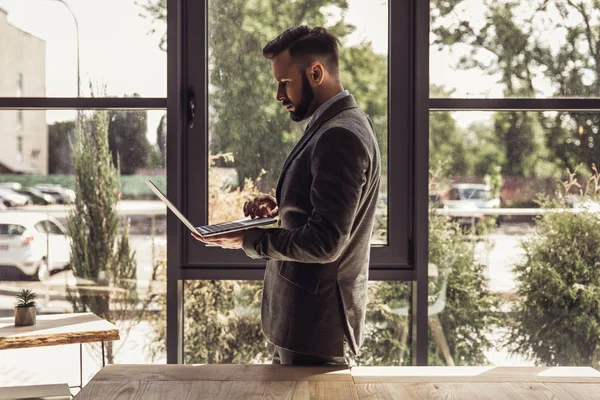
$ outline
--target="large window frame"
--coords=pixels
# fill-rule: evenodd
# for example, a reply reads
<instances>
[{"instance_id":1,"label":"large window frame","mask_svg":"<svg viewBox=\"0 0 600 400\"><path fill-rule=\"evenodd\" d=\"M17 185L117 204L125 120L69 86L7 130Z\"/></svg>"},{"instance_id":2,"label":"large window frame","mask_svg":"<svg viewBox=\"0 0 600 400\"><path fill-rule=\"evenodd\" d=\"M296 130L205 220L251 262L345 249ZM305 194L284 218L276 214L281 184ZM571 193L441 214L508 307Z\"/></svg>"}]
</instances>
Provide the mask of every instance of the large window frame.
<instances>
[{"instance_id":1,"label":"large window frame","mask_svg":"<svg viewBox=\"0 0 600 400\"><path fill-rule=\"evenodd\" d=\"M410 250L413 239L410 232L414 223L410 212L412 201L410 197L412 190L406 190L411 184L410 172L413 161L413 138L414 124L412 116L414 85L412 78L414 68L411 55L411 41L414 34L411 30L411 2L389 2L389 19L397 22L389 25L389 75L396 77L389 80L388 103L388 153L395 155L388 158L388 245L371 247L371 279L414 280L414 272ZM183 154L185 161L183 184L189 190L184 195L183 210L190 220L199 225L207 224L208 206L208 151L209 147L208 132L208 33L207 9L209 0L188 2L185 14L187 19L185 31L190 39L183 45L186 50L185 79L186 95L192 90L195 94L196 112L192 127L184 126L187 155ZM262 279L266 262L248 258L242 250L234 251L200 245L189 235L181 249L184 259L181 274L184 279L238 279L242 276L248 279ZM265 68L265 74L271 73Z\"/></svg>"},{"instance_id":2,"label":"large window frame","mask_svg":"<svg viewBox=\"0 0 600 400\"><path fill-rule=\"evenodd\" d=\"M388 104L388 155L388 200L388 246L371 248L370 280L412 281L411 311L412 315L412 357L414 365L427 365L427 248L428 113L428 59L429 3L421 0L389 1ZM168 33L169 65L168 110L167 179L168 197L196 224L207 224L208 190L208 97L207 1L168 0ZM167 222L168 248L167 307L167 363L183 363L183 281L188 280L263 280L265 261L250 260L243 252L203 246L194 241L172 214L168 213ZM192 122L188 109L193 99L196 112Z\"/></svg>"}]
</instances>

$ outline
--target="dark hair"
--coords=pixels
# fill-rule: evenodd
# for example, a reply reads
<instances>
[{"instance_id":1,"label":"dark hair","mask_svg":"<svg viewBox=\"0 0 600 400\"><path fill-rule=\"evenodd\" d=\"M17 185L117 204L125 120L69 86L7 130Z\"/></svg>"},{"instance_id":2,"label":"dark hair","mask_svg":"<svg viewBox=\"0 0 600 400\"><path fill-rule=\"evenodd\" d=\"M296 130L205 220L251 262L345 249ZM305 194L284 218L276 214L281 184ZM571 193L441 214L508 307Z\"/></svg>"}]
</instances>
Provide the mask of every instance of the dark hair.
<instances>
[{"instance_id":1,"label":"dark hair","mask_svg":"<svg viewBox=\"0 0 600 400\"><path fill-rule=\"evenodd\" d=\"M266 58L272 59L289 48L290 55L297 64L298 68L303 71L310 66L312 62L319 60L331 75L337 78L339 71L339 54L338 47L340 43L339 39L334 35L322 27L311 28L305 25L296 27L287 29L263 48L263 54Z\"/></svg>"}]
</instances>

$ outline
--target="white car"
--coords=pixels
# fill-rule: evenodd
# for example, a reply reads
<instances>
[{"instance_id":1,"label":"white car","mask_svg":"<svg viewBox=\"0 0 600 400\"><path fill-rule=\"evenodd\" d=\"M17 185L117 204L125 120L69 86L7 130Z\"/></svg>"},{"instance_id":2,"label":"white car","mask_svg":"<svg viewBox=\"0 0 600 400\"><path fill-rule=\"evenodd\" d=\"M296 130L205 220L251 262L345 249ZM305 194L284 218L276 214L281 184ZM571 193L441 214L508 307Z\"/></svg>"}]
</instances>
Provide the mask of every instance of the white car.
<instances>
[{"instance_id":1,"label":"white car","mask_svg":"<svg viewBox=\"0 0 600 400\"><path fill-rule=\"evenodd\" d=\"M24 274L34 279L43 280L48 278L51 271L66 268L70 262L70 250L71 240L65 232L65 228L55 219L44 214L15 211L0 212L0 269L15 268Z\"/></svg>"},{"instance_id":2,"label":"white car","mask_svg":"<svg viewBox=\"0 0 600 400\"><path fill-rule=\"evenodd\" d=\"M457 183L452 185L449 195L449 199L442 202L446 206L450 206L454 203L463 204L470 204L478 208L495 208L500 207L501 203L499 198L494 198L491 194L490 188L487 184L467 183Z\"/></svg>"}]
</instances>

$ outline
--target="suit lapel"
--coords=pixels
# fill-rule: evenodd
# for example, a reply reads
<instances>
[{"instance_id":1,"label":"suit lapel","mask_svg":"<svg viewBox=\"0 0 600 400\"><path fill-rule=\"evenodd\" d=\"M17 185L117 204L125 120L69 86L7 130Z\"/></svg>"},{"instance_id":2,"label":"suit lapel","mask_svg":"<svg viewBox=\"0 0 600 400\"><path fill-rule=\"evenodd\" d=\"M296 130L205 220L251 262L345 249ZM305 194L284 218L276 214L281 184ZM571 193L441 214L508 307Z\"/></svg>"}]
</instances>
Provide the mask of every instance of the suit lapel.
<instances>
[{"instance_id":1,"label":"suit lapel","mask_svg":"<svg viewBox=\"0 0 600 400\"><path fill-rule=\"evenodd\" d=\"M323 123L346 109L354 108L358 107L352 95L348 95L340 99L331 105L312 125L303 135L297 143L285 161L280 174L277 186L276 193L277 201L279 205L281 199L280 192L284 177L288 167L291 163L303 149L318 130Z\"/></svg>"}]
</instances>

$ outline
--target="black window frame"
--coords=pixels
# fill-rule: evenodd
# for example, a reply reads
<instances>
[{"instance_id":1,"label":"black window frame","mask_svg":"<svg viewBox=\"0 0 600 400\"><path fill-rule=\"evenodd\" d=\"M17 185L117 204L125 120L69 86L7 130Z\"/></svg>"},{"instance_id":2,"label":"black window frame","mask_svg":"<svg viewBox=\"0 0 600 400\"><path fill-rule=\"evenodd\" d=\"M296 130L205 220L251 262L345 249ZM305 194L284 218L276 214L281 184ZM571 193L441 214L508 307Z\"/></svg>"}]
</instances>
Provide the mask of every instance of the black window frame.
<instances>
[{"instance_id":1,"label":"black window frame","mask_svg":"<svg viewBox=\"0 0 600 400\"><path fill-rule=\"evenodd\" d=\"M388 227L389 241L387 247L373 247L369 280L412 281L411 309L412 325L412 360L414 365L427 365L427 253L428 227L427 222L428 202L428 97L429 87L428 68L429 3L422 0L410 0L405 2L389 1L388 102L388 154L394 157L388 157ZM169 55L168 116L167 165L167 194L171 201L183 211L194 224L200 225L207 222L208 151L207 100L208 69L207 64L207 1L167 0L168 12L168 48L178 56ZM183 363L184 280L263 280L265 266L263 261L249 260L243 252L204 247L193 240L182 224L169 211L167 219L167 258L168 262L167 285L167 363ZM192 99L196 110L192 128L189 108Z\"/></svg>"}]
</instances>

